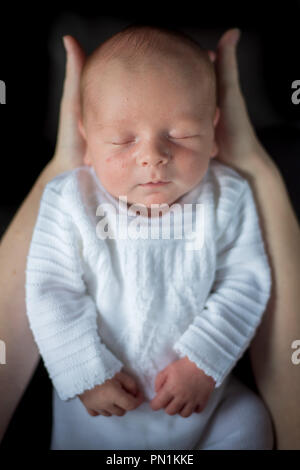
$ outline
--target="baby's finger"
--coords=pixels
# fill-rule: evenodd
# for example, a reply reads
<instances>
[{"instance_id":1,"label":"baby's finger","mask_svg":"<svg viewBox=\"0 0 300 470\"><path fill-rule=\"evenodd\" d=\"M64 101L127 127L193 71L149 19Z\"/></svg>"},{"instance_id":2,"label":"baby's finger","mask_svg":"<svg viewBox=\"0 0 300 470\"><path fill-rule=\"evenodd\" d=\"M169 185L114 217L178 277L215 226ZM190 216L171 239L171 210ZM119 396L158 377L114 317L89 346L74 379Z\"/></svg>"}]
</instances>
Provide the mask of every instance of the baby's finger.
<instances>
[{"instance_id":1,"label":"baby's finger","mask_svg":"<svg viewBox=\"0 0 300 470\"><path fill-rule=\"evenodd\" d=\"M121 383L122 385L125 389L127 391L135 396L136 395L138 391L138 387L136 381L129 375L123 372L120 372L118 375L118 379Z\"/></svg>"},{"instance_id":2,"label":"baby's finger","mask_svg":"<svg viewBox=\"0 0 300 470\"><path fill-rule=\"evenodd\" d=\"M195 413L200 413L202 410L200 406L198 405L197 405L194 410Z\"/></svg>"},{"instance_id":3,"label":"baby's finger","mask_svg":"<svg viewBox=\"0 0 300 470\"><path fill-rule=\"evenodd\" d=\"M122 388L114 401L117 405L127 411L132 410L138 407L141 403L141 398L139 394L137 396L133 396L132 394L127 392Z\"/></svg>"},{"instance_id":4,"label":"baby's finger","mask_svg":"<svg viewBox=\"0 0 300 470\"><path fill-rule=\"evenodd\" d=\"M145 398L143 393L142 390L139 389L137 394L136 397L137 406L138 406L145 401Z\"/></svg>"},{"instance_id":5,"label":"baby's finger","mask_svg":"<svg viewBox=\"0 0 300 470\"><path fill-rule=\"evenodd\" d=\"M169 392L168 391L163 389L161 392L156 395L156 396L150 403L151 408L155 411L160 410L158 409L164 408L169 405L169 403L173 400L174 396Z\"/></svg>"},{"instance_id":6,"label":"baby's finger","mask_svg":"<svg viewBox=\"0 0 300 470\"><path fill-rule=\"evenodd\" d=\"M104 416L111 416L113 415L105 410L97 410L98 413Z\"/></svg>"},{"instance_id":7,"label":"baby's finger","mask_svg":"<svg viewBox=\"0 0 300 470\"><path fill-rule=\"evenodd\" d=\"M86 408L87 411L90 416L94 417L99 415L100 414L96 411L88 408Z\"/></svg>"},{"instance_id":8,"label":"baby's finger","mask_svg":"<svg viewBox=\"0 0 300 470\"><path fill-rule=\"evenodd\" d=\"M92 410L94 414L95 413L97 413L93 416L103 415L104 416L111 416L111 413L107 412L109 411L103 410Z\"/></svg>"},{"instance_id":9,"label":"baby's finger","mask_svg":"<svg viewBox=\"0 0 300 470\"><path fill-rule=\"evenodd\" d=\"M173 399L168 405L165 409L165 412L170 415L173 415L180 412L186 405L186 403L181 403L183 402L175 399Z\"/></svg>"},{"instance_id":10,"label":"baby's finger","mask_svg":"<svg viewBox=\"0 0 300 470\"><path fill-rule=\"evenodd\" d=\"M179 415L185 418L189 417L193 412L194 410L194 405L189 403L180 411Z\"/></svg>"},{"instance_id":11,"label":"baby's finger","mask_svg":"<svg viewBox=\"0 0 300 470\"><path fill-rule=\"evenodd\" d=\"M109 406L108 405L107 410L114 415L119 416L123 416L126 412L126 410L122 408L115 404L113 404Z\"/></svg>"},{"instance_id":12,"label":"baby's finger","mask_svg":"<svg viewBox=\"0 0 300 470\"><path fill-rule=\"evenodd\" d=\"M194 412L199 413L200 413L204 410L205 406L204 404L199 404L194 408Z\"/></svg>"},{"instance_id":13,"label":"baby's finger","mask_svg":"<svg viewBox=\"0 0 300 470\"><path fill-rule=\"evenodd\" d=\"M157 394L165 382L167 377L167 375L164 370L157 374L155 381L155 390Z\"/></svg>"}]
</instances>

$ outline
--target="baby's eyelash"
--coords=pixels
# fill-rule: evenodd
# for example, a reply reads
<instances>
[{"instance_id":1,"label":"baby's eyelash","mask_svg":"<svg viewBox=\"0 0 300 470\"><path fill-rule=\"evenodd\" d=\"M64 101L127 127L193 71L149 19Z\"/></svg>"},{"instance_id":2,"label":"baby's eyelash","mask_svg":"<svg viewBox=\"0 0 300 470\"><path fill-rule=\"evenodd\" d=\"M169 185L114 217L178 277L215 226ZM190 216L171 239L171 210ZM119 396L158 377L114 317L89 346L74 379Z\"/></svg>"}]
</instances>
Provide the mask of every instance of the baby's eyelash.
<instances>
[{"instance_id":1,"label":"baby's eyelash","mask_svg":"<svg viewBox=\"0 0 300 470\"><path fill-rule=\"evenodd\" d=\"M134 139L132 139L127 141L121 142L111 142L111 144L116 145L124 145L128 144L133 143L137 140Z\"/></svg>"},{"instance_id":2,"label":"baby's eyelash","mask_svg":"<svg viewBox=\"0 0 300 470\"><path fill-rule=\"evenodd\" d=\"M177 137L169 136L169 138L177 140L181 140L190 138L199 137L199 135L193 135L189 136ZM119 146L129 144L135 142L135 140L129 140L131 141L121 142L111 142L112 146L113 145Z\"/></svg>"},{"instance_id":3,"label":"baby's eyelash","mask_svg":"<svg viewBox=\"0 0 300 470\"><path fill-rule=\"evenodd\" d=\"M128 141L126 142L119 142L121 143L114 142L110 142L114 145L123 145L128 144L134 141Z\"/></svg>"},{"instance_id":4,"label":"baby's eyelash","mask_svg":"<svg viewBox=\"0 0 300 470\"><path fill-rule=\"evenodd\" d=\"M169 136L173 139L179 140L184 139L196 137L199 137L199 135L192 135L192 136L176 137Z\"/></svg>"}]
</instances>

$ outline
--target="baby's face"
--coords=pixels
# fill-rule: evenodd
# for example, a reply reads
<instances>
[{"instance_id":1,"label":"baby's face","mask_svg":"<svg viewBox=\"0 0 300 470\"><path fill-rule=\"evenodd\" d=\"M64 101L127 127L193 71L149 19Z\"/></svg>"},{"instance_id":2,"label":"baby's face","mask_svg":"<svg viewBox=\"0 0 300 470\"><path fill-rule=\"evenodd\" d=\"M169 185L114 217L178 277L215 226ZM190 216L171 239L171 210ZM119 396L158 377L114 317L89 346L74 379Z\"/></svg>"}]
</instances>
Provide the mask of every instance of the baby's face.
<instances>
[{"instance_id":1,"label":"baby's face","mask_svg":"<svg viewBox=\"0 0 300 470\"><path fill-rule=\"evenodd\" d=\"M93 84L92 101L92 107L87 111L85 124L79 123L80 130L87 143L84 161L86 165L92 165L98 178L107 191L117 198L126 195L128 204L137 203L149 207L153 204L166 203L170 205L200 182L208 167L210 159L218 152L214 137L214 128L218 119L218 113L213 109L208 80L203 78L199 81L190 75L178 72L178 66L164 64L157 67L141 67L133 72L116 60L108 66ZM164 184L153 184L162 180Z\"/></svg>"}]
</instances>

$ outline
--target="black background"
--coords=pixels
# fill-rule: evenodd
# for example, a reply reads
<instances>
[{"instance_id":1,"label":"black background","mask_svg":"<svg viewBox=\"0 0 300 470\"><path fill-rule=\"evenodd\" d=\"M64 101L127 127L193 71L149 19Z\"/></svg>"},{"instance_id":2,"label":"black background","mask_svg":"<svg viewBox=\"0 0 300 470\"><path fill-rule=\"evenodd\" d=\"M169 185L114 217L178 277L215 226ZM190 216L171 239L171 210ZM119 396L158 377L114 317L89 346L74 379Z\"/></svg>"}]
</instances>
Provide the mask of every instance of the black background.
<instances>
[{"instance_id":1,"label":"black background","mask_svg":"<svg viewBox=\"0 0 300 470\"><path fill-rule=\"evenodd\" d=\"M280 129L274 128L256 129L263 143L282 171L294 207L299 216L300 200L298 177L299 173L300 129L294 125L300 121L300 105L293 105L291 101L291 82L300 78L300 1L293 1L276 3L245 1L239 3L227 2L172 2L161 2L160 6L143 2L140 8L120 10L118 5L110 10L104 8L100 2L95 3L83 2L84 6L55 4L49 2L20 5L16 4L2 6L0 37L0 79L6 82L7 104L0 107L0 144L1 166L0 207L3 215L0 235L4 230L45 165L52 157L55 143L45 137L44 130L47 113L47 96L51 85L49 78L50 59L47 46L52 25L62 10L75 12L85 18L95 18L99 16L118 17L129 23L133 21L146 21L172 27L190 26L202 29L239 27L242 31L251 31L258 35L262 42L264 87L266 96L281 115L284 122ZM41 361L15 414L0 449L47 449L50 441L51 409L51 385ZM237 373L255 389L249 368L246 373L248 357L247 352L236 368ZM63 34L69 34L68 29Z\"/></svg>"},{"instance_id":2,"label":"black background","mask_svg":"<svg viewBox=\"0 0 300 470\"><path fill-rule=\"evenodd\" d=\"M55 7L54 3L46 2L42 5L16 5L14 12L6 3L1 19L0 38L1 44L0 79L6 82L7 104L0 107L0 131L1 173L7 176L0 186L0 204L15 207L21 203L41 171L53 154L54 144L45 138L43 131L47 114L47 94L54 84L49 82L49 69L50 65L48 47L49 34L54 21L63 12L74 12L86 18L94 18L98 16L118 17L129 23L133 21L150 21L173 27L190 26L201 28L219 28L240 27L242 31L254 31L262 42L263 64L263 77L266 96L288 125L296 121L300 122L300 105L293 105L291 101L291 82L300 78L300 0L272 4L268 2L243 1L239 3L231 2L217 2L173 4L165 3L159 8L145 4L140 10L136 8L131 13L127 7L122 11L116 6L117 13L103 7L100 2L94 3L84 2L85 6L68 5ZM281 160L275 145L272 155L275 160Z\"/></svg>"}]
</instances>

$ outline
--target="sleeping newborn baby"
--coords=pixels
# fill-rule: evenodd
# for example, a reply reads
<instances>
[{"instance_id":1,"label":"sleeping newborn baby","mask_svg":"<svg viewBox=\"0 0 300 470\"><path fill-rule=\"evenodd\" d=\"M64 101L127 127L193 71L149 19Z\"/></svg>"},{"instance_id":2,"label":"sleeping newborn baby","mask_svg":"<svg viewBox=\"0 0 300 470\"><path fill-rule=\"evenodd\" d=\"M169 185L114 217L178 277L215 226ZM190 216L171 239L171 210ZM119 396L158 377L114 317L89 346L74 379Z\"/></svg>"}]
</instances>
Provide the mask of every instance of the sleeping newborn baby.
<instances>
[{"instance_id":1,"label":"sleeping newborn baby","mask_svg":"<svg viewBox=\"0 0 300 470\"><path fill-rule=\"evenodd\" d=\"M55 177L44 189L27 260L26 277L26 301L29 323L43 360L53 384L53 423L51 449L273 449L272 426L268 413L258 396L230 373L248 347L261 321L270 293L271 277L253 196L248 182L231 168L214 159L218 152L214 135L219 116L214 68L207 53L194 41L181 32L149 26L137 25L126 28L100 45L87 59L81 76L81 115L79 129L86 142L84 165Z\"/></svg>"}]
</instances>

